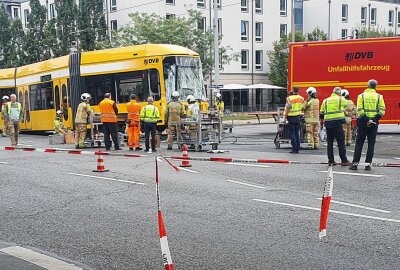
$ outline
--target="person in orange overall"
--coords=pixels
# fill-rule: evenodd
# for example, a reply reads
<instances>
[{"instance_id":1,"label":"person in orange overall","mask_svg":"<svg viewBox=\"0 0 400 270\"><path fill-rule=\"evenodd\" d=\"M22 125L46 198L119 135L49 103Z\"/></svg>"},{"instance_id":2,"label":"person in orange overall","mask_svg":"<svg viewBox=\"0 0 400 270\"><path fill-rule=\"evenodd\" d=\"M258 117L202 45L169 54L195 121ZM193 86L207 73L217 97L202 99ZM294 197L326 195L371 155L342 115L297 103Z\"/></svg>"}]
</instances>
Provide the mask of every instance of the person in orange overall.
<instances>
[{"instance_id":1,"label":"person in orange overall","mask_svg":"<svg viewBox=\"0 0 400 270\"><path fill-rule=\"evenodd\" d=\"M106 149L108 152L110 149L112 144L110 139L110 135L111 135L115 150L122 150L119 145L118 136L117 125L117 121L118 109L115 102L111 98L111 93L105 93L103 101L99 102L99 107L101 114L101 121L103 125L104 140Z\"/></svg>"},{"instance_id":2,"label":"person in orange overall","mask_svg":"<svg viewBox=\"0 0 400 270\"><path fill-rule=\"evenodd\" d=\"M140 146L140 115L141 107L139 103L137 102L137 98L135 94L130 95L130 102L127 103L127 114L128 112L126 124L127 122L128 136L128 142L129 150L131 151L135 149L136 150L143 150Z\"/></svg>"}]
</instances>

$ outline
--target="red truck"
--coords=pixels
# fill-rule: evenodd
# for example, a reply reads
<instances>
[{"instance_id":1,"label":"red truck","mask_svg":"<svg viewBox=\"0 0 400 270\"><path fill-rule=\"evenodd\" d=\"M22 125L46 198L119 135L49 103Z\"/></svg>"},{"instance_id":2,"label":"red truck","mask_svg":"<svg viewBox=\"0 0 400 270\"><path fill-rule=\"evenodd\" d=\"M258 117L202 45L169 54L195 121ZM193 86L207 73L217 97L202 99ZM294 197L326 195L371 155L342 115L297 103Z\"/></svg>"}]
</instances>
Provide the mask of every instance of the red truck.
<instances>
[{"instance_id":1,"label":"red truck","mask_svg":"<svg viewBox=\"0 0 400 270\"><path fill-rule=\"evenodd\" d=\"M368 80L372 79L376 79L378 83L377 91L384 96L386 107L386 114L379 122L383 124L400 124L400 38L373 38L369 39L338 40L334 41L303 42L293 43L289 44L289 53L288 72L289 90L294 86L300 86L300 95L307 97L305 90L311 86L316 87L318 97L321 101L330 96L334 87L339 86L348 90L351 98L356 104L357 96L366 89Z\"/></svg>"}]
</instances>

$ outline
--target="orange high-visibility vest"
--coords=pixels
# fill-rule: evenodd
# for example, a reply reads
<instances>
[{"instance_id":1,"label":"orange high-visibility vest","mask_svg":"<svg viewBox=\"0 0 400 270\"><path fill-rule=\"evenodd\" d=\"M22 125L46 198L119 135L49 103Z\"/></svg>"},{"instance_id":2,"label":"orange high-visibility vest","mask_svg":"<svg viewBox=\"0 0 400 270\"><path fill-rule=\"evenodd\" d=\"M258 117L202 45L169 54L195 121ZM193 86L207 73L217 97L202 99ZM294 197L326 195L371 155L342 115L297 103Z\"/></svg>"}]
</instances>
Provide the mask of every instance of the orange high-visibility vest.
<instances>
[{"instance_id":1,"label":"orange high-visibility vest","mask_svg":"<svg viewBox=\"0 0 400 270\"><path fill-rule=\"evenodd\" d=\"M127 112L128 114L127 119L134 121L140 121L140 115L141 107L139 103L134 100L131 100L131 101L127 103Z\"/></svg>"},{"instance_id":2,"label":"orange high-visibility vest","mask_svg":"<svg viewBox=\"0 0 400 270\"><path fill-rule=\"evenodd\" d=\"M112 100L108 98L105 98L104 100L99 103L99 107L101 114L101 122L107 122L116 123L117 121L117 117L114 110L113 106L115 102Z\"/></svg>"}]
</instances>

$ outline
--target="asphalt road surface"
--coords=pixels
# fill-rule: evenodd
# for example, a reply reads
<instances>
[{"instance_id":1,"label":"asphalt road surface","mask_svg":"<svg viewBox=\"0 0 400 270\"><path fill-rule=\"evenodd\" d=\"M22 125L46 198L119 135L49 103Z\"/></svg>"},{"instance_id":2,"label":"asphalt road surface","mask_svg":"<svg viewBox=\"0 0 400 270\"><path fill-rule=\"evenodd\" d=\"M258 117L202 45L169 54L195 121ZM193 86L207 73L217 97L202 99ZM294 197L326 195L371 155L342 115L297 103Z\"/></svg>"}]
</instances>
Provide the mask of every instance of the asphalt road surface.
<instances>
[{"instance_id":1,"label":"asphalt road surface","mask_svg":"<svg viewBox=\"0 0 400 270\"><path fill-rule=\"evenodd\" d=\"M334 185L327 234L322 240L318 239L321 198L326 178L327 165L250 164L192 161L192 167L177 173L165 163L160 164L161 205L172 257L176 269L400 269L400 191L399 168L386 168L374 167L372 171L365 171L361 166L358 171L349 171L347 167L334 166ZM155 182L155 154L140 153L144 157L136 158L105 156L105 165L109 172L95 173L97 158L93 155L75 155L64 153L49 153L2 150L9 144L9 138L0 138L0 165L0 269L108 269L163 269L157 222L157 206ZM230 157L248 159L287 159L295 161L326 162L326 145L316 151L302 150L300 154L290 156L288 144L276 150L273 141L276 127L272 125L236 126L219 147L230 152L216 154L189 152L192 157ZM400 163L400 126L382 126L378 141L375 162ZM20 140L22 146L41 148L49 147L47 137L23 134ZM180 155L177 149L167 152L163 143L157 154ZM353 145L347 149L351 160ZM61 148L74 148L70 145L56 145Z\"/></svg>"}]
</instances>

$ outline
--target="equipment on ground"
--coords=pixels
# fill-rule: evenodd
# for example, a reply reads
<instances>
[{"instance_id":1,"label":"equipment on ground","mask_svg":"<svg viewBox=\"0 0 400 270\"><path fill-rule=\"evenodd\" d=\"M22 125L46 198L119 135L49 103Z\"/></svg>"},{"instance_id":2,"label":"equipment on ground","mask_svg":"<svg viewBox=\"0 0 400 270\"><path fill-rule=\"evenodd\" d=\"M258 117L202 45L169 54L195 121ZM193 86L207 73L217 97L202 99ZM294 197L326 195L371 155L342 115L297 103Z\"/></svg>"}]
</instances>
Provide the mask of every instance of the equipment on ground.
<instances>
[{"instance_id":1,"label":"equipment on ground","mask_svg":"<svg viewBox=\"0 0 400 270\"><path fill-rule=\"evenodd\" d=\"M281 144L290 144L291 140L289 136L289 127L288 123L285 123L284 118L284 109L285 108L281 107L277 109L277 132L274 140L275 148L278 149L281 147ZM306 135L306 126L304 122L300 122L300 143L304 143L307 142Z\"/></svg>"}]
</instances>

